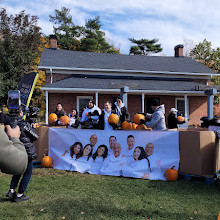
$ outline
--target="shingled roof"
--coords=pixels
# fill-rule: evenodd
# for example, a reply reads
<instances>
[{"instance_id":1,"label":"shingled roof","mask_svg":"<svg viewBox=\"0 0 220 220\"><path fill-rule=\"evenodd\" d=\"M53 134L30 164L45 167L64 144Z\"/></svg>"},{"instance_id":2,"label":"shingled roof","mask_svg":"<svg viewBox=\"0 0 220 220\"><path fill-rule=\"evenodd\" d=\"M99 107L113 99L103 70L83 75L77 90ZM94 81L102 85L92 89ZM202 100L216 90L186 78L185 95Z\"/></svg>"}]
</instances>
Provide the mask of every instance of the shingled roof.
<instances>
[{"instance_id":1,"label":"shingled roof","mask_svg":"<svg viewBox=\"0 0 220 220\"><path fill-rule=\"evenodd\" d=\"M147 56L134 55L114 54L95 53L89 52L75 51L56 49L58 50L48 49L44 49L40 61L39 68L53 68L57 67L62 68L79 68L92 69L127 70L148 71L169 72L192 73L201 73L214 74L215 72L209 68L190 58L186 57Z\"/></svg>"}]
</instances>

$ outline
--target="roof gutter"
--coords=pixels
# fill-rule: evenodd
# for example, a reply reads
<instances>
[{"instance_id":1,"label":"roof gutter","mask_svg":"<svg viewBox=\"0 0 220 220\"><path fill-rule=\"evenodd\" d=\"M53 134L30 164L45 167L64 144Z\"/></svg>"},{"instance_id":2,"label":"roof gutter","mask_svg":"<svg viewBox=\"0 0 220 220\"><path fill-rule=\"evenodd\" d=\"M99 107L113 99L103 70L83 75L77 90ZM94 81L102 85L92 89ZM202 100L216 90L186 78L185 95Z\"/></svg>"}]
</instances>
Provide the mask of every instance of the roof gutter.
<instances>
[{"instance_id":1,"label":"roof gutter","mask_svg":"<svg viewBox=\"0 0 220 220\"><path fill-rule=\"evenodd\" d=\"M119 89L94 89L76 88L56 88L44 87L40 90L51 92L55 92L66 93L70 92L75 93L81 92L82 93L94 92L105 93L119 93L122 91ZM166 95L170 94L174 95L175 94L180 94L197 95L204 96L204 91L177 91L159 90L133 90L129 89L128 94L143 94L141 93L150 94L166 94Z\"/></svg>"},{"instance_id":2,"label":"roof gutter","mask_svg":"<svg viewBox=\"0 0 220 220\"><path fill-rule=\"evenodd\" d=\"M152 74L157 74L174 75L179 75L196 76L209 76L210 78L213 76L219 76L219 74L211 73L194 73L180 72L176 72L158 71L152 71L136 70L132 70L114 69L106 69L84 68L78 68L62 67L58 67L38 66L39 69L46 70L52 70L50 69L56 70L73 71L79 71L96 72L109 72L126 73L138 73L147 74L145 73Z\"/></svg>"}]
</instances>

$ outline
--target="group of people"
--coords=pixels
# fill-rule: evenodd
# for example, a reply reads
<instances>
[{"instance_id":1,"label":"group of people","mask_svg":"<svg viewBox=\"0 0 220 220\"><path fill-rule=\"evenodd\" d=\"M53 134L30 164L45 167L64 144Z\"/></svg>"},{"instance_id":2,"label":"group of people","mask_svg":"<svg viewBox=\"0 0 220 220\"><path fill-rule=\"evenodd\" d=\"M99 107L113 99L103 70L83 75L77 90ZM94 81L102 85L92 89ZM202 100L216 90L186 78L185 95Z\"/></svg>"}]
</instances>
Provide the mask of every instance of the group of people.
<instances>
[{"instance_id":1,"label":"group of people","mask_svg":"<svg viewBox=\"0 0 220 220\"><path fill-rule=\"evenodd\" d=\"M127 140L127 147L122 147L120 143L117 142L117 138L114 136L109 136L109 147L103 144L96 146L98 139L97 135L93 134L90 138L90 143L83 146L80 142L76 142L68 149L62 154L60 158L63 169L71 171L77 171L82 173L86 173L102 175L106 175L119 176L139 178L150 179L160 178L162 174L161 171L161 163L160 158L154 155L154 145L151 143L146 144L145 150L142 146L135 146L135 137L132 135L128 135Z\"/></svg>"},{"instance_id":2,"label":"group of people","mask_svg":"<svg viewBox=\"0 0 220 220\"><path fill-rule=\"evenodd\" d=\"M87 106L83 112L80 120L76 109L72 109L71 113L68 115L70 119L70 126L74 128L78 128L80 124L81 128L90 129L113 130L120 128L124 121L130 121L130 115L126 107L122 101L122 97L117 97L116 102L112 105L111 101L105 101L103 110L96 106L93 100L89 100ZM165 107L162 103L162 106L156 98L151 101L151 107L153 111L153 114L145 113L146 120L141 120L141 124L145 124L147 126L152 128L152 130L167 130L165 116ZM178 110L174 108L171 108L169 113L168 120L168 128L170 129L177 128L179 123L180 125L186 122L177 120L177 114ZM63 124L59 120L60 117L66 115L61 103L58 103L56 109L54 113L57 114L58 119L53 122L56 124ZM108 117L113 113L119 115L119 124L108 123Z\"/></svg>"}]
</instances>

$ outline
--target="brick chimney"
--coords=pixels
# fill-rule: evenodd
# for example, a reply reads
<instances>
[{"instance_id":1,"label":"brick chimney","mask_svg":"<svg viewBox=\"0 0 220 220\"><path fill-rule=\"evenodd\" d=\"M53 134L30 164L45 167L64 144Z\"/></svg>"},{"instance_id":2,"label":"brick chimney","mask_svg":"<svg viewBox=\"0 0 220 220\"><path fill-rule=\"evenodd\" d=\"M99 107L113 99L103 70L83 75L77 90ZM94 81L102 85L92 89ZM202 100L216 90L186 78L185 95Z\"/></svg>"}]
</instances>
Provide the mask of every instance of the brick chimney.
<instances>
[{"instance_id":1,"label":"brick chimney","mask_svg":"<svg viewBox=\"0 0 220 220\"><path fill-rule=\"evenodd\" d=\"M52 49L56 50L57 48L57 36L55 35L50 35L49 39L50 43L50 49Z\"/></svg>"},{"instance_id":2,"label":"brick chimney","mask_svg":"<svg viewBox=\"0 0 220 220\"><path fill-rule=\"evenodd\" d=\"M177 57L183 57L183 47L185 47L181 44L179 44L174 47L175 52L174 56Z\"/></svg>"}]
</instances>

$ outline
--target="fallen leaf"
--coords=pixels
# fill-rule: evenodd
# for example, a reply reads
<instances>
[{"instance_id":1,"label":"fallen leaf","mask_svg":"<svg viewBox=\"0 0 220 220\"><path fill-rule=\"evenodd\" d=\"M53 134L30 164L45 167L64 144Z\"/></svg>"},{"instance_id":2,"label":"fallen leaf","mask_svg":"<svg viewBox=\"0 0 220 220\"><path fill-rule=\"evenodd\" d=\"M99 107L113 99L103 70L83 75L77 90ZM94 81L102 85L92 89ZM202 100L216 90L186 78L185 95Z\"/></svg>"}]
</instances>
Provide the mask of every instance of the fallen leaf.
<instances>
[{"instance_id":1,"label":"fallen leaf","mask_svg":"<svg viewBox=\"0 0 220 220\"><path fill-rule=\"evenodd\" d=\"M84 214L84 212L80 212L80 214Z\"/></svg>"},{"instance_id":2,"label":"fallen leaf","mask_svg":"<svg viewBox=\"0 0 220 220\"><path fill-rule=\"evenodd\" d=\"M64 216L60 219L65 220L65 216Z\"/></svg>"},{"instance_id":3,"label":"fallen leaf","mask_svg":"<svg viewBox=\"0 0 220 220\"><path fill-rule=\"evenodd\" d=\"M192 220L193 218L194 217L190 217L188 218Z\"/></svg>"},{"instance_id":4,"label":"fallen leaf","mask_svg":"<svg viewBox=\"0 0 220 220\"><path fill-rule=\"evenodd\" d=\"M40 211L44 211L44 209L40 209Z\"/></svg>"}]
</instances>

